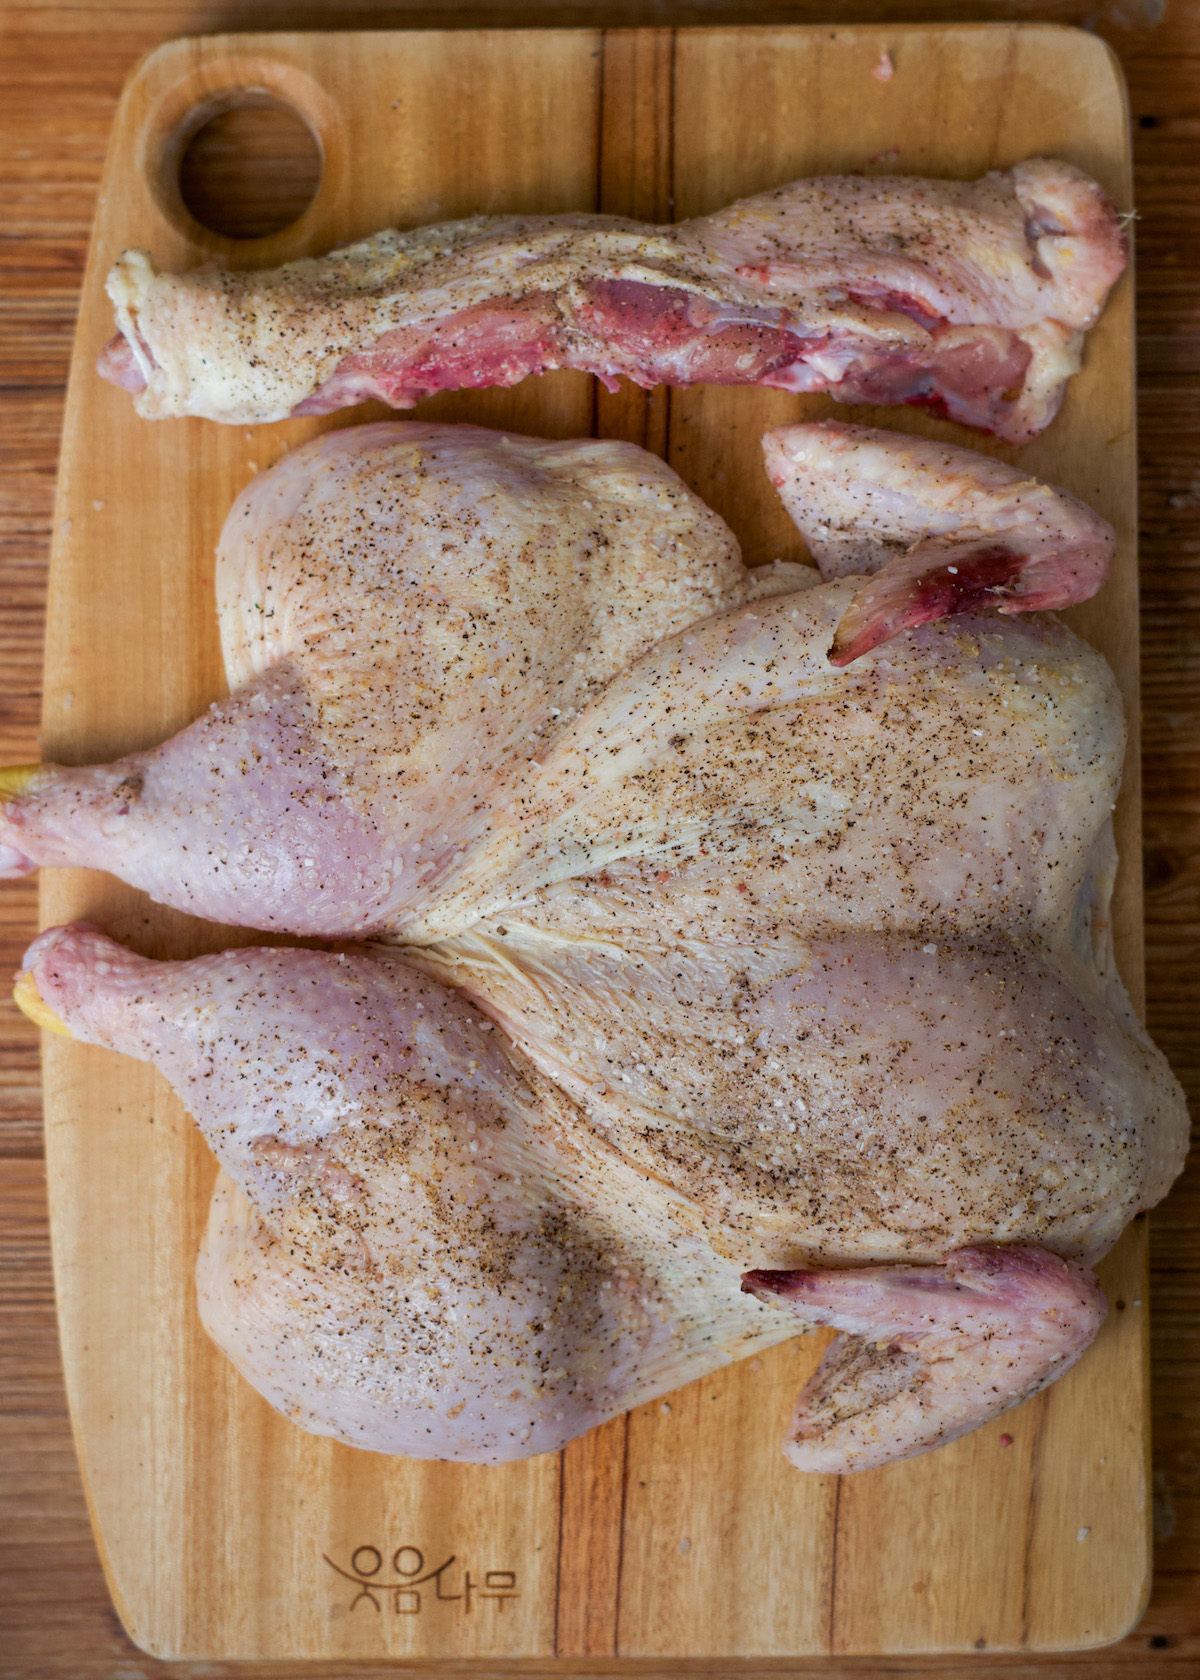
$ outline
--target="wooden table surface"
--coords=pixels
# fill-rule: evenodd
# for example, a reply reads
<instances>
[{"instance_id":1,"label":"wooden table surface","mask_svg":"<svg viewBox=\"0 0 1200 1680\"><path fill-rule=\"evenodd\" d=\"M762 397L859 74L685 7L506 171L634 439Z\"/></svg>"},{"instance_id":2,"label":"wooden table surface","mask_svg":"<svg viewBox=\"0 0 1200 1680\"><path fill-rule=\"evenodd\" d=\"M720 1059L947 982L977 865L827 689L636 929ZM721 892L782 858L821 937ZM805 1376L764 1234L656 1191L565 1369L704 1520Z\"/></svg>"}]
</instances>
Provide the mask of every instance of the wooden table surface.
<instances>
[{"instance_id":1,"label":"wooden table surface","mask_svg":"<svg viewBox=\"0 0 1200 1680\"><path fill-rule=\"evenodd\" d=\"M1094 28L1117 49L1129 81L1134 124L1138 247L1148 1012L1150 1027L1194 1101L1200 1100L1200 768L1200 279L1200 0L971 0L967 5L871 0L746 5L609 0L609 4L451 0L414 7L221 0L28 0L0 6L0 764L36 759L46 561L59 430L75 310L106 139L123 79L143 52L174 35L236 29L570 24L665 25L718 22L1051 20ZM108 1601L75 1464L57 1354L41 1153L37 1037L7 1000L0 1013L0 1680L144 1680L173 1674L195 1680L345 1679L400 1671L396 1666L161 1663L142 1654L126 1639ZM621 1665L620 1673L838 1676L1011 1674L1044 1680L1069 1667L1100 1680L1200 1674L1200 1156L1152 1221L1152 1303L1157 1569L1153 1600L1141 1627L1119 1646L1070 1658ZM0 887L0 977L14 970L35 926L35 885L26 882ZM499 1678L505 1666L419 1665L419 1672ZM598 1658L572 1666L571 1674L616 1674L613 1663Z\"/></svg>"}]
</instances>

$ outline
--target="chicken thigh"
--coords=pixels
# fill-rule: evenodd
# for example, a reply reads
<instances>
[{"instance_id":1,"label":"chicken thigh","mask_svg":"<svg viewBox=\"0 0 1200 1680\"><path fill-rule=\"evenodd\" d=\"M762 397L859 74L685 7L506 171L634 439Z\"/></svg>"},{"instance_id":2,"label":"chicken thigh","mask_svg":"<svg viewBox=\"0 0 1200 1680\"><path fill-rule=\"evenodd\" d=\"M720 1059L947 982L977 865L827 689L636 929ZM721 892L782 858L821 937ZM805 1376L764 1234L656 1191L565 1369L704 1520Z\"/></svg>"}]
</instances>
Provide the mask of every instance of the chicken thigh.
<instances>
[{"instance_id":1,"label":"chicken thigh","mask_svg":"<svg viewBox=\"0 0 1200 1680\"><path fill-rule=\"evenodd\" d=\"M586 1115L453 992L424 979L397 954L245 950L167 964L140 959L85 923L44 933L29 951L17 995L46 1026L156 1063L188 1105L223 1166L198 1267L201 1318L215 1341L263 1395L301 1426L370 1450L489 1463L554 1449L607 1417L804 1328L833 1323L848 1330L802 1397L789 1457L804 1470L863 1469L953 1438L1054 1379L1086 1348L1104 1314L1091 1274L1041 1248L961 1248L942 1266L749 1273L738 1290L739 1252L681 1192L631 1162L615 1129ZM788 1316L759 1303L787 1300Z\"/></svg>"},{"instance_id":2,"label":"chicken thigh","mask_svg":"<svg viewBox=\"0 0 1200 1680\"><path fill-rule=\"evenodd\" d=\"M1052 617L1020 616L1022 574L1050 552L1029 537L1083 529L1094 559L1069 571L1090 591L1104 568L1100 522L1044 486L1021 490L965 452L923 460L919 513L885 492L902 440L826 428L788 429L769 440L773 475L807 519L828 471L832 534L850 482L879 480L864 571L924 542L1007 544L1003 594L964 590L966 612L900 629L841 668L828 657L839 626L873 581L788 563L745 574L731 536L659 463L615 445L539 445L435 428L389 426L301 449L239 499L222 545L222 625L236 695L164 748L97 771L40 771L7 804L0 834L16 861L95 862L201 914L303 932L386 934L404 956L245 952L156 968L78 930L43 937L24 984L73 1033L156 1059L190 1104L236 1182L215 1214L202 1271L208 1322L251 1380L292 1415L362 1444L492 1459L537 1450L775 1335L830 1322L845 1330L798 1408L789 1455L805 1469L861 1469L954 1437L1057 1376L1095 1334L1104 1306L1087 1267L1173 1180L1187 1144L1182 1095L1129 1007L1107 944L1112 812L1125 740L1118 696L1104 661ZM441 1388L463 1412L431 1422L428 1377L407 1365L424 1338L451 1362ZM463 1332L435 1331L409 1268L434 1275ZM340 572L322 545L340 510L353 535ZM330 1346L349 1323L383 1375ZM497 489L474 482L468 508L453 487L472 462ZM504 1233L506 1259L495 1272L481 1231ZM418 532L396 508L427 493ZM241 1002L214 1016L214 986Z\"/></svg>"},{"instance_id":3,"label":"chicken thigh","mask_svg":"<svg viewBox=\"0 0 1200 1680\"><path fill-rule=\"evenodd\" d=\"M761 384L795 392L827 391L841 402L918 403L1016 442L1048 425L1126 255L1118 214L1095 182L1066 163L1036 158L973 182L851 177L802 180L669 228L595 215L485 217L407 232L386 231L319 259L296 260L275 271L160 275L146 251L126 251L108 277L120 334L100 356L100 373L135 394L139 413L154 418L184 414L241 424L327 411L374 397L403 408L438 390L514 384L530 374L566 367L595 373L614 388L618 374L644 385Z\"/></svg>"}]
</instances>

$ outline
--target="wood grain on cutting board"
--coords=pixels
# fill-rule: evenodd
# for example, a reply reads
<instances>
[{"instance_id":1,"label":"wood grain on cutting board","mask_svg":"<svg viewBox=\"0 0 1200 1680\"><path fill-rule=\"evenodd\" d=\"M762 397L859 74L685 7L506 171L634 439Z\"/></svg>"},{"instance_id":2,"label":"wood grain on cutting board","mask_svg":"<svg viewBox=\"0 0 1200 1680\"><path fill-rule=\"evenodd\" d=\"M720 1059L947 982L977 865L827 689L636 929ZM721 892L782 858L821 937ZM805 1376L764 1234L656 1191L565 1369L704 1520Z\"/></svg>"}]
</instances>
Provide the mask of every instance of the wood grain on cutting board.
<instances>
[{"instance_id":1,"label":"wood grain on cutting board","mask_svg":"<svg viewBox=\"0 0 1200 1680\"><path fill-rule=\"evenodd\" d=\"M1102 1269L1114 1311L1094 1350L1060 1384L993 1426L913 1463L842 1480L801 1476L778 1453L795 1393L819 1355L821 1338L803 1338L635 1411L552 1457L495 1469L384 1459L306 1436L272 1412L208 1343L196 1318L191 1272L216 1168L177 1100L147 1067L57 1040L46 1047L48 1156L64 1357L84 1476L116 1602L133 1636L158 1654L195 1657L682 1656L1066 1648L1116 1639L1138 1615L1147 1585L1143 1231L1135 1226ZM1081 165L1128 204L1128 138L1119 71L1095 38L1046 26L966 28L402 33L214 38L161 48L134 77L117 118L95 230L68 403L51 578L44 731L46 757L66 763L103 759L162 740L223 690L211 586L215 537L236 491L290 446L355 414L251 429L137 420L128 398L94 377L94 356L112 329L102 276L122 247L144 243L164 267L271 264L376 230L484 211L594 209L665 219L695 214L798 175L832 169L970 175L1044 151ZM419 412L542 434L623 436L661 452L733 526L752 562L798 550L760 469L759 436L769 423L830 413L828 401L749 389L602 393L583 375L557 374L508 390L438 397ZM1019 458L1101 508L1122 537L1116 576L1073 621L1110 656L1136 724L1137 648L1131 285L1118 287L1057 422ZM302 220L269 239L233 243L191 223L174 186L180 141L197 113L238 88L266 89L303 112L324 146L323 184ZM152 956L176 956L256 939L166 911L106 876L66 870L44 876L44 921L89 917ZM1114 912L1120 962L1135 999L1141 994L1140 899L1135 869L1123 869ZM965 434L910 410L857 411L855 417L961 441ZM1138 858L1136 763L1130 762L1118 821L1123 856ZM889 82L870 75L885 51L896 67Z\"/></svg>"}]
</instances>

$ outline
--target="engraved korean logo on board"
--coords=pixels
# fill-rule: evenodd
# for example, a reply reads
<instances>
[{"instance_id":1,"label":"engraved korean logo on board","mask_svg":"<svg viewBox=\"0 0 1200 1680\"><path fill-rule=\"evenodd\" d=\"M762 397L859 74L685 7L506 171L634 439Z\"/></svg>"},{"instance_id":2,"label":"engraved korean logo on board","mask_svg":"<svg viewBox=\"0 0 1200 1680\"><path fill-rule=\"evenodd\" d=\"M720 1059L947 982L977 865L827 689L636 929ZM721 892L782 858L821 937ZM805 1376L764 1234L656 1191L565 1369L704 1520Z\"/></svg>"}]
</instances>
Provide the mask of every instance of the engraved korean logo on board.
<instances>
[{"instance_id":1,"label":"engraved korean logo on board","mask_svg":"<svg viewBox=\"0 0 1200 1680\"><path fill-rule=\"evenodd\" d=\"M435 1568L426 1568L426 1556L420 1548L405 1544L394 1549L389 1560L377 1545L360 1545L352 1554L347 1568L323 1552L323 1562L357 1590L349 1604L350 1612L365 1604L381 1615L388 1609L396 1615L447 1614L468 1614L489 1602L502 1614L508 1602L520 1596L516 1570L492 1569L475 1573L453 1553Z\"/></svg>"}]
</instances>

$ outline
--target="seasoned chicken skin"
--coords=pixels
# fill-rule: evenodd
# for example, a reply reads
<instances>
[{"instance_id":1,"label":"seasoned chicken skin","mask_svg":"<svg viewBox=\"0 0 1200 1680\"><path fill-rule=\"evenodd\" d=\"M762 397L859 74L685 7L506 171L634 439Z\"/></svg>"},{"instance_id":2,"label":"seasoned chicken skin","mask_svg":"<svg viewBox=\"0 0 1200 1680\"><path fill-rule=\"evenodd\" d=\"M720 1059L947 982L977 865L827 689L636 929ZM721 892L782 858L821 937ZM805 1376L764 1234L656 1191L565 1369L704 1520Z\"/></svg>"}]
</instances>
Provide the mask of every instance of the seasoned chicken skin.
<instances>
[{"instance_id":1,"label":"seasoned chicken skin","mask_svg":"<svg viewBox=\"0 0 1200 1680\"><path fill-rule=\"evenodd\" d=\"M822 588L812 569L790 563L747 575L730 532L661 461L625 444L531 440L470 428L394 423L331 434L290 454L238 497L221 539L216 586L230 695L164 747L82 770L43 766L0 810L0 860L13 874L39 863L104 866L170 904L222 922L333 937L364 933L426 942L522 892L607 865L628 854L670 859L756 837L772 852L786 835L790 895L823 891L829 848L837 846L846 889L866 877L901 906L923 882L923 915L952 891L960 845L962 761L936 753L953 690L971 715L972 801L990 805L1004 786L1013 805L1053 825L1072 782L1029 767L1080 762L1075 721L1093 689L1102 778L1113 775L1119 743L1107 672L1091 652L1037 624L991 633L982 657L952 634L936 646L898 642L894 657L915 692L911 715L886 700L879 666L845 679L829 668L828 649L863 585L848 578ZM1002 881L975 888L993 918L1008 898L1048 890L1019 847ZM804 430L840 497L843 430ZM928 847L893 848L906 829L918 777L931 827ZM1030 662L1079 702L1064 709L1030 696ZM951 481L970 486L993 465L963 450L949 460ZM910 442L872 433L884 463ZM879 769L908 760L916 769L897 785ZM997 503L977 495L976 526ZM737 617L719 612L763 596ZM1070 823L1058 843L1079 846Z\"/></svg>"},{"instance_id":2,"label":"seasoned chicken skin","mask_svg":"<svg viewBox=\"0 0 1200 1680\"><path fill-rule=\"evenodd\" d=\"M402 423L335 432L287 456L237 498L220 543L216 591L230 695L163 749L77 772L41 770L0 821L0 864L64 863L81 854L167 901L220 921L331 936L386 932L426 901L498 821L495 807L530 777L532 763L606 684L655 642L737 599L744 575L733 535L663 463L628 444L534 440L468 427Z\"/></svg>"},{"instance_id":3,"label":"seasoned chicken skin","mask_svg":"<svg viewBox=\"0 0 1200 1680\"><path fill-rule=\"evenodd\" d=\"M294 950L240 950L175 964L149 962L83 924L42 935L27 957L44 1002L77 1037L155 1062L184 1099L228 1175L218 1190L199 1268L201 1314L211 1335L268 1398L305 1427L377 1451L491 1463L554 1449L593 1425L730 1357L792 1334L787 1318L739 1296L737 1267L716 1257L672 1220L667 1197L644 1211L637 1178L581 1124L575 1108L470 1006L390 953L340 955Z\"/></svg>"},{"instance_id":4,"label":"seasoned chicken skin","mask_svg":"<svg viewBox=\"0 0 1200 1680\"><path fill-rule=\"evenodd\" d=\"M788 1305L804 1325L833 1324L846 1333L834 1339L817 1372L800 1396L783 1451L799 1469L837 1473L875 1467L893 1460L897 1438L911 1442L913 1452L944 1444L1046 1386L1066 1372L1090 1343L1106 1314L1103 1295L1091 1274L1041 1249L963 1249L950 1256L945 1268L895 1267L839 1272L750 1272L742 1282L747 1292Z\"/></svg>"},{"instance_id":5,"label":"seasoned chicken skin","mask_svg":"<svg viewBox=\"0 0 1200 1680\"><path fill-rule=\"evenodd\" d=\"M989 607L1003 614L1065 607L1092 597L1108 575L1116 544L1113 529L1087 505L1018 469L967 450L828 421L824 424L778 428L763 439L768 472L825 578L868 573L873 581L861 588L838 627L831 646L832 663L843 666L904 629L974 607Z\"/></svg>"},{"instance_id":6,"label":"seasoned chicken skin","mask_svg":"<svg viewBox=\"0 0 1200 1680\"><path fill-rule=\"evenodd\" d=\"M1034 159L972 182L853 177L801 180L676 226L657 227L596 215L482 217L408 232L386 231L318 259L303 258L275 271L159 274L146 251L126 251L107 280L120 334L101 355L100 373L135 393L138 412L149 418L192 415L241 424L327 411L375 396L403 408L438 390L514 384L530 374L566 367L592 372L611 385L621 374L643 385L760 384L860 403L916 402L1015 442L1047 426L1127 253L1117 212L1094 181L1065 163Z\"/></svg>"},{"instance_id":7,"label":"seasoned chicken skin","mask_svg":"<svg viewBox=\"0 0 1200 1680\"><path fill-rule=\"evenodd\" d=\"M775 436L809 517L828 471L832 534L859 480L871 511L866 573L829 578L789 561L747 575L728 531L659 463L619 445L555 445L403 423L339 435L295 452L242 495L223 540L220 606L234 696L163 748L101 769L33 771L5 805L0 837L17 860L99 864L197 913L297 932L386 935L403 953L234 952L188 964L151 965L85 928L44 935L28 955L24 994L74 1034L155 1060L190 1104L235 1185L220 1195L200 1272L207 1323L253 1383L296 1419L364 1446L493 1460L544 1449L634 1402L805 1325L836 1324L845 1334L801 1399L788 1455L805 1469L862 1469L953 1438L1055 1377L1096 1333L1103 1301L1087 1268L1179 1172L1188 1130L1181 1092L1131 1010L1110 958L1111 814L1125 741L1119 699L1105 661L1053 618L972 610L900 630L840 669L828 651L879 562L928 541L969 542L1083 518L1041 486L1022 492L966 454L911 456L912 441L817 427ZM920 495L897 500L887 488L907 450ZM444 1361L434 1392L418 1350Z\"/></svg>"}]
</instances>

